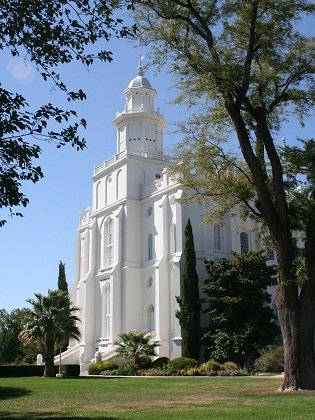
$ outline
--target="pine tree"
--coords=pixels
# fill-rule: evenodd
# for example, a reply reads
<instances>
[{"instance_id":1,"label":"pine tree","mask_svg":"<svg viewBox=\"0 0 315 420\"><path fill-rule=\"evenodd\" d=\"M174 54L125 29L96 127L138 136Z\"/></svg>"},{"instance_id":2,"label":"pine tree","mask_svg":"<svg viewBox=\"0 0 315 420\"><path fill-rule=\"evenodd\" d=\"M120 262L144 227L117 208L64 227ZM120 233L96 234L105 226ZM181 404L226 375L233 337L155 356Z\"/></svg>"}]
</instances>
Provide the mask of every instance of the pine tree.
<instances>
[{"instance_id":1,"label":"pine tree","mask_svg":"<svg viewBox=\"0 0 315 420\"><path fill-rule=\"evenodd\" d=\"M68 285L66 280L65 267L65 262L64 264L61 260L59 264L58 284L58 290L64 291L68 292Z\"/></svg>"},{"instance_id":2,"label":"pine tree","mask_svg":"<svg viewBox=\"0 0 315 420\"><path fill-rule=\"evenodd\" d=\"M201 305L199 297L199 293L198 276L196 270L196 259L193 234L190 220L189 218L185 230L185 241L183 259L184 263L183 272L181 279L180 296L176 298L181 310L176 311L176 316L179 320L181 328L182 344L182 356L186 357L190 357L198 360L200 351L200 311Z\"/></svg>"}]
</instances>

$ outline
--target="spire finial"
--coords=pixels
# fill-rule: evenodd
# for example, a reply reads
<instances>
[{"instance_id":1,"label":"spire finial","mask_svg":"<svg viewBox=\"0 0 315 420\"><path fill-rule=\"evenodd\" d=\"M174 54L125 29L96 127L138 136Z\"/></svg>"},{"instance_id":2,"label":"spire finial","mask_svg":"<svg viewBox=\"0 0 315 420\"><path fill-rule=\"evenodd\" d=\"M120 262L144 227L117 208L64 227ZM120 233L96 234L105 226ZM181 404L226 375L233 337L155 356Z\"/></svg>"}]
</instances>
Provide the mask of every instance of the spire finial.
<instances>
[{"instance_id":1,"label":"spire finial","mask_svg":"<svg viewBox=\"0 0 315 420\"><path fill-rule=\"evenodd\" d=\"M137 69L137 76L143 76L144 74L144 70L142 66L142 61L144 58L144 57L142 54L139 58L139 65Z\"/></svg>"}]
</instances>

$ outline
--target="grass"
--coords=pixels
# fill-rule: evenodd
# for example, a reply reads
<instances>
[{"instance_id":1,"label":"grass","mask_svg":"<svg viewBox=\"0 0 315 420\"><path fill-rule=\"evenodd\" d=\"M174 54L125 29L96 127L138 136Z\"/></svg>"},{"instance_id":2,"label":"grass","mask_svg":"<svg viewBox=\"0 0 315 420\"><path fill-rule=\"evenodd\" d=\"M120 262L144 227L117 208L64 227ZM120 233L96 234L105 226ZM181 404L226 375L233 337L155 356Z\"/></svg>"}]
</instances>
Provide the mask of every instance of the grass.
<instances>
[{"instance_id":1,"label":"grass","mask_svg":"<svg viewBox=\"0 0 315 420\"><path fill-rule=\"evenodd\" d=\"M275 390L281 385L281 379L269 377L198 377L172 378L86 378L70 379L40 378L0 378L0 419L59 419L63 418L82 419L90 419L95 418L108 420L121 419L187 419L191 420L206 419L309 419L315 419L315 392L280 393Z\"/></svg>"}]
</instances>

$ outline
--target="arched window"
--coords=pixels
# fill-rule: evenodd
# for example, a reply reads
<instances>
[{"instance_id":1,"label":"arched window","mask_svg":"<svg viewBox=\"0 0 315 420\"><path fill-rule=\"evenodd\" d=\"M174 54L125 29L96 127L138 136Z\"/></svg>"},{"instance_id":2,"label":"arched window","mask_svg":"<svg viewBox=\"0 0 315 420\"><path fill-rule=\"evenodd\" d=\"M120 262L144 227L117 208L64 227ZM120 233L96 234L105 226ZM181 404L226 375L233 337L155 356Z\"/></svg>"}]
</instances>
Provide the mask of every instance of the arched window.
<instances>
[{"instance_id":1,"label":"arched window","mask_svg":"<svg viewBox=\"0 0 315 420\"><path fill-rule=\"evenodd\" d=\"M110 304L110 284L108 281L105 286L105 290L104 303L105 304L104 313L105 317L104 322L105 326L104 330L104 334L105 338L109 338L110 336L110 309L111 311Z\"/></svg>"},{"instance_id":2,"label":"arched window","mask_svg":"<svg viewBox=\"0 0 315 420\"><path fill-rule=\"evenodd\" d=\"M272 245L271 237L269 236L267 237L266 238L266 259L269 260L273 260L275 259L274 250Z\"/></svg>"},{"instance_id":3,"label":"arched window","mask_svg":"<svg viewBox=\"0 0 315 420\"><path fill-rule=\"evenodd\" d=\"M244 254L248 252L249 250L249 243L248 234L245 232L241 232L240 235L240 242L241 254Z\"/></svg>"},{"instance_id":4,"label":"arched window","mask_svg":"<svg viewBox=\"0 0 315 420\"><path fill-rule=\"evenodd\" d=\"M177 251L176 246L176 226L174 223L171 227L170 234L170 250L171 254L176 252Z\"/></svg>"},{"instance_id":5,"label":"arched window","mask_svg":"<svg viewBox=\"0 0 315 420\"><path fill-rule=\"evenodd\" d=\"M149 234L148 239L148 260L151 260L153 257L153 238L152 234Z\"/></svg>"},{"instance_id":6,"label":"arched window","mask_svg":"<svg viewBox=\"0 0 315 420\"><path fill-rule=\"evenodd\" d=\"M223 248L223 231L222 226L218 225L214 225L214 249L218 250L222 250Z\"/></svg>"},{"instance_id":7,"label":"arched window","mask_svg":"<svg viewBox=\"0 0 315 420\"><path fill-rule=\"evenodd\" d=\"M105 225L105 267L112 266L113 262L113 219L109 218Z\"/></svg>"},{"instance_id":8,"label":"arched window","mask_svg":"<svg viewBox=\"0 0 315 420\"><path fill-rule=\"evenodd\" d=\"M147 305L146 305L144 312L145 316L145 325L144 327L146 331L151 332L155 330L155 323L154 306L151 304Z\"/></svg>"}]
</instances>

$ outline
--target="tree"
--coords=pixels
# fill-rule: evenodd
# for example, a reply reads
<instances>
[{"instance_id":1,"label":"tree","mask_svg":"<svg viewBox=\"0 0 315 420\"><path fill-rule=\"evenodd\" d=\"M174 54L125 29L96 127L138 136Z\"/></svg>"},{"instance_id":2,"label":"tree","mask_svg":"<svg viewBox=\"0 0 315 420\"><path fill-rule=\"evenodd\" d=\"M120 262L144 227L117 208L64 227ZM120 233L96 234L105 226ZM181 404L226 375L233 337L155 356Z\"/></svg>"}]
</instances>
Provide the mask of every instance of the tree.
<instances>
[{"instance_id":1,"label":"tree","mask_svg":"<svg viewBox=\"0 0 315 420\"><path fill-rule=\"evenodd\" d=\"M0 50L9 53L14 57L19 56L27 63L32 63L45 80L51 80L54 86L66 95L68 101L85 99L85 93L80 89L76 92L70 90L62 81L56 67L76 60L88 68L97 59L104 61L112 61L112 55L110 51L98 48L113 37L123 37L134 32L134 28L126 28L116 12L125 7L132 7L132 0L111 1L99 0L73 0L69 1L49 0L44 2L9 0L1 3L0 10ZM23 181L37 182L43 175L42 168L35 163L41 154L40 141L46 141L54 143L59 147L69 144L78 149L84 148L86 144L84 138L80 138L80 129L87 125L84 119L78 120L75 110L63 110L50 103L43 105L37 110L31 110L26 98L19 94L8 91L0 84L0 100L1 104L0 125L0 208L8 208L11 215L15 214L21 216L21 212L13 210L17 206L26 206L29 200L21 190ZM62 127L59 131L55 128L58 124ZM7 220L3 219L0 223L1 227Z\"/></svg>"},{"instance_id":2,"label":"tree","mask_svg":"<svg viewBox=\"0 0 315 420\"><path fill-rule=\"evenodd\" d=\"M178 166L179 180L182 184L195 189L198 197L210 199L215 210L222 213L240 205L267 228L276 253L278 266L277 307L284 345L285 373L282 390L315 389L314 329L315 323L315 206L313 193L309 195L290 189L283 152L277 143L277 134L280 127L293 117L302 122L312 109L315 97L315 46L313 38L302 34L296 25L307 15L315 16L315 4L307 0L226 0L216 1L166 0L157 2L142 0L137 10L137 23L141 32L139 39L152 47L153 62L160 64L167 63L175 76L180 93L178 100L197 107L193 119L185 126L187 150ZM239 145L237 153L229 153L226 145L222 143L231 133L235 134ZM314 191L314 160L308 160L303 166L309 165L308 188ZM305 246L301 249L297 248L296 221L303 226L302 238ZM290 148L293 155L305 156L306 147ZM300 278L301 255L305 274Z\"/></svg>"},{"instance_id":3,"label":"tree","mask_svg":"<svg viewBox=\"0 0 315 420\"><path fill-rule=\"evenodd\" d=\"M29 310L25 308L20 309L14 309L10 312L8 312L4 309L0 309L0 364L17 363L25 362L30 363L35 362L38 351L36 346L22 346L22 345L18 337L22 329L23 324L29 315Z\"/></svg>"},{"instance_id":4,"label":"tree","mask_svg":"<svg viewBox=\"0 0 315 420\"><path fill-rule=\"evenodd\" d=\"M208 357L223 362L231 360L242 365L254 360L259 355L259 351L272 342L278 329L274 321L273 309L268 305L271 301L271 297L266 288L275 283L276 270L274 266L267 266L264 253L249 252L241 255L235 254L232 260L223 259L218 261L209 261L205 264L210 277L205 284L204 290L208 307L206 311L209 315L210 322L203 339L207 346Z\"/></svg>"},{"instance_id":5,"label":"tree","mask_svg":"<svg viewBox=\"0 0 315 420\"><path fill-rule=\"evenodd\" d=\"M66 280L65 267L65 262L64 264L61 260L59 263L58 286L58 290L64 291L68 293L68 285Z\"/></svg>"},{"instance_id":6,"label":"tree","mask_svg":"<svg viewBox=\"0 0 315 420\"><path fill-rule=\"evenodd\" d=\"M115 341L116 350L118 355L128 360L132 360L137 368L141 368L142 364L148 358L156 355L155 348L159 345L156 343L150 343L152 336L143 332L133 331L128 332L119 335L121 341Z\"/></svg>"},{"instance_id":7,"label":"tree","mask_svg":"<svg viewBox=\"0 0 315 420\"><path fill-rule=\"evenodd\" d=\"M180 297L176 298L181 310L176 312L176 316L179 320L181 328L182 344L182 356L192 358L198 360L200 353L200 313L201 303L199 297L199 291L198 276L196 270L196 256L195 254L193 232L190 220L189 218L185 228L185 240L183 256L183 269L181 278L180 293Z\"/></svg>"},{"instance_id":8,"label":"tree","mask_svg":"<svg viewBox=\"0 0 315 420\"><path fill-rule=\"evenodd\" d=\"M24 327L19 336L22 342L26 344L33 342L39 343L43 352L45 364L44 376L49 377L55 376L54 359L55 353L55 349L60 347L66 341L70 338L79 339L80 332L76 324L80 321L76 314L78 308L71 305L70 299L67 292L56 290L49 290L47 296L40 294L35 294L36 299L29 299L26 301L32 305L29 318L24 325Z\"/></svg>"}]
</instances>

